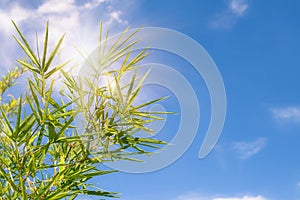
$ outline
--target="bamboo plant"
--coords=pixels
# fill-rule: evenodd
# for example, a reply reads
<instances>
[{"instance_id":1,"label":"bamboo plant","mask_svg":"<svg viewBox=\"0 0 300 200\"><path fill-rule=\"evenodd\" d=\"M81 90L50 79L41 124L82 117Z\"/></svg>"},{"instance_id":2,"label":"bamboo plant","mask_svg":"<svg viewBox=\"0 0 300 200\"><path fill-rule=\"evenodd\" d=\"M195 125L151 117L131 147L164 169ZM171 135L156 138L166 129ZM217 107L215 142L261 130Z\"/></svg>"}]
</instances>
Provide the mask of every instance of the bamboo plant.
<instances>
[{"instance_id":1,"label":"bamboo plant","mask_svg":"<svg viewBox=\"0 0 300 200\"><path fill-rule=\"evenodd\" d=\"M12 22L18 34L14 38L26 55L27 59L17 60L19 66L1 79L0 86L0 199L45 200L74 199L79 195L93 195L105 197L118 197L118 193L105 191L88 182L91 178L115 172L117 170L105 170L102 166L104 162L116 162L121 159L132 159L131 155L138 154L150 154L149 148L160 148L166 143L157 139L137 137L136 133L140 131L153 132L145 126L155 120L163 120L157 116L158 112L146 112L144 108L149 105L164 99L162 98L136 105L135 100L141 90L148 72L141 77L137 75L139 64L148 54L147 48L135 53L132 50L137 41L132 41L135 33L128 34L128 28L110 47L106 44L108 39L108 31L103 38L102 24L100 25L99 42L99 60L89 64L93 73L80 79L69 73L68 61L58 65L53 64L65 36L63 35L53 49L49 50L48 38L49 34L48 21L46 27L42 50L34 50L16 24ZM8 100L3 97L4 93L11 88L23 73L28 73L27 84L27 90L21 92L19 96ZM63 75L63 89L58 92L55 86L57 74ZM79 116L81 123L81 129L75 121ZM124 83L124 76L131 76L129 80ZM106 84L100 83L104 78L108 80ZM111 70L112 65L119 65Z\"/></svg>"}]
</instances>

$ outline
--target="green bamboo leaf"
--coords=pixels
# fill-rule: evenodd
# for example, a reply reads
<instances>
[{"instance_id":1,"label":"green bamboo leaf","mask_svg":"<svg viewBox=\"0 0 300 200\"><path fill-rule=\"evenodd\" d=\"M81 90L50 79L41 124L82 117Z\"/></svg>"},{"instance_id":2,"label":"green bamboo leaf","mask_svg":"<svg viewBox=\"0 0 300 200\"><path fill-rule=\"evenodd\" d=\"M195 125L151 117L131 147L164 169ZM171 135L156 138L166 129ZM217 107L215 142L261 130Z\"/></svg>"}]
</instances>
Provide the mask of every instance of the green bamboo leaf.
<instances>
[{"instance_id":1,"label":"green bamboo leaf","mask_svg":"<svg viewBox=\"0 0 300 200\"><path fill-rule=\"evenodd\" d=\"M40 116L40 119L43 119L43 114L42 110L40 106L40 102L39 101L36 93L34 87L35 87L33 82L29 79L28 78L29 87L34 101L37 108L37 111ZM28 97L27 100L31 101Z\"/></svg>"},{"instance_id":2,"label":"green bamboo leaf","mask_svg":"<svg viewBox=\"0 0 300 200\"><path fill-rule=\"evenodd\" d=\"M130 49L134 48L132 47L138 42L136 41L135 41L131 43L121 49L117 52L110 55L107 55L107 57L105 57L105 62L101 64L105 67L102 68L106 69L107 68L117 61L123 57L128 54L128 50L130 53Z\"/></svg>"},{"instance_id":3,"label":"green bamboo leaf","mask_svg":"<svg viewBox=\"0 0 300 200\"><path fill-rule=\"evenodd\" d=\"M132 147L143 154L150 155L150 152L148 152L141 148L135 145L132 146Z\"/></svg>"},{"instance_id":4,"label":"green bamboo leaf","mask_svg":"<svg viewBox=\"0 0 300 200\"><path fill-rule=\"evenodd\" d=\"M49 21L47 21L46 26L45 36L44 43L44 47L42 60L42 64L43 70L44 72L48 70L45 68L45 63L47 54L48 38L48 31Z\"/></svg>"},{"instance_id":5,"label":"green bamboo leaf","mask_svg":"<svg viewBox=\"0 0 300 200\"><path fill-rule=\"evenodd\" d=\"M145 52L149 51L148 50L148 48L144 49L133 58L127 66L129 67L137 63L142 60L150 54Z\"/></svg>"},{"instance_id":6,"label":"green bamboo leaf","mask_svg":"<svg viewBox=\"0 0 300 200\"><path fill-rule=\"evenodd\" d=\"M2 123L3 126L7 127L7 128L9 132L10 133L5 132L5 134L9 134L9 136L13 135L13 129L10 123L9 119L8 119L6 114L2 107L0 107L1 112L2 116L2 117L4 120L4 121L3 123L1 119L0 119Z\"/></svg>"},{"instance_id":7,"label":"green bamboo leaf","mask_svg":"<svg viewBox=\"0 0 300 200\"><path fill-rule=\"evenodd\" d=\"M163 97L153 100L150 101L134 107L130 110L137 110L141 108L145 107L152 104L163 100L169 97L167 96L165 97ZM165 114L165 112L163 113L155 113L158 114ZM167 114L169 114L168 111Z\"/></svg>"},{"instance_id":8,"label":"green bamboo leaf","mask_svg":"<svg viewBox=\"0 0 300 200\"><path fill-rule=\"evenodd\" d=\"M56 109L51 112L50 115L56 115L54 114L59 113L63 114L65 113L64 110L65 109L72 105L73 103L77 102L80 98L81 97L76 97L78 98L73 99L69 102L68 103L63 105L64 106L61 106L57 103L54 101L56 100L50 101L51 104L55 106ZM72 112L71 110L70 112ZM75 110L74 111L75 113Z\"/></svg>"},{"instance_id":9,"label":"green bamboo leaf","mask_svg":"<svg viewBox=\"0 0 300 200\"><path fill-rule=\"evenodd\" d=\"M36 86L35 88L38 89L36 88L41 88L42 87L41 84L40 77L39 79L38 73L33 73L33 75Z\"/></svg>"},{"instance_id":10,"label":"green bamboo leaf","mask_svg":"<svg viewBox=\"0 0 300 200\"><path fill-rule=\"evenodd\" d=\"M100 28L99 32L99 36L98 40L99 48L98 46L99 51L98 54L101 59L101 51L100 53L102 46L102 36L103 30L102 21L100 21L100 23L99 30Z\"/></svg>"},{"instance_id":11,"label":"green bamboo leaf","mask_svg":"<svg viewBox=\"0 0 300 200\"><path fill-rule=\"evenodd\" d=\"M68 191L70 190L63 192L60 190L62 189L57 189L57 192L53 193L52 195L48 195L47 198L47 200L53 200L62 199L73 195L77 193L76 192Z\"/></svg>"},{"instance_id":12,"label":"green bamboo leaf","mask_svg":"<svg viewBox=\"0 0 300 200\"><path fill-rule=\"evenodd\" d=\"M161 144L162 145L168 144L164 141L150 138L136 138L134 139L141 143L143 142L144 143Z\"/></svg>"},{"instance_id":13,"label":"green bamboo leaf","mask_svg":"<svg viewBox=\"0 0 300 200\"><path fill-rule=\"evenodd\" d=\"M46 80L48 78L56 72L60 70L67 65L70 61L70 60L54 68L45 75ZM48 68L47 69L48 71Z\"/></svg>"},{"instance_id":14,"label":"green bamboo leaf","mask_svg":"<svg viewBox=\"0 0 300 200\"><path fill-rule=\"evenodd\" d=\"M114 96L113 90L109 79L107 80L108 84L109 92L111 98L114 99L115 99Z\"/></svg>"},{"instance_id":15,"label":"green bamboo leaf","mask_svg":"<svg viewBox=\"0 0 300 200\"><path fill-rule=\"evenodd\" d=\"M76 115L78 111L76 110L72 110L58 114L53 115L56 117L54 118L65 118L71 116L75 116Z\"/></svg>"},{"instance_id":16,"label":"green bamboo leaf","mask_svg":"<svg viewBox=\"0 0 300 200\"><path fill-rule=\"evenodd\" d=\"M143 143L139 143L140 146L143 146L148 147L154 149L161 149L161 147L157 145L157 146L151 144Z\"/></svg>"},{"instance_id":17,"label":"green bamboo leaf","mask_svg":"<svg viewBox=\"0 0 300 200\"><path fill-rule=\"evenodd\" d=\"M39 69L40 67L38 66L40 66L38 62L39 61L34 60L36 59L34 55L31 54L31 53L23 44L17 37L13 36L14 38L21 47L23 50L27 55L30 59L32 63L33 62L38 68Z\"/></svg>"},{"instance_id":18,"label":"green bamboo leaf","mask_svg":"<svg viewBox=\"0 0 300 200\"><path fill-rule=\"evenodd\" d=\"M120 53L124 51L124 49L128 49L132 47L136 42L137 44L137 41L135 41L130 44L126 46L118 52L117 52L117 50L124 46L129 40L133 38L134 35L136 35L136 33L140 30L138 29L128 36L121 42L119 44L119 42L125 35L128 31L129 30L129 26L120 36L114 44L110 50L107 55L110 55L109 59L111 59L113 57L118 57L116 56L120 54ZM116 52L118 53L115 54L112 52Z\"/></svg>"},{"instance_id":19,"label":"green bamboo leaf","mask_svg":"<svg viewBox=\"0 0 300 200\"><path fill-rule=\"evenodd\" d=\"M132 104L136 97L140 91L143 83L146 78L150 72L150 68L144 75L139 82L136 88L133 92L133 93L129 99L126 107L125 110L128 110L129 108Z\"/></svg>"},{"instance_id":20,"label":"green bamboo leaf","mask_svg":"<svg viewBox=\"0 0 300 200\"><path fill-rule=\"evenodd\" d=\"M142 117L151 119L160 120L164 120L164 118L159 117L148 114L150 113L143 112L145 113L140 112L131 113L133 114L133 115Z\"/></svg>"},{"instance_id":21,"label":"green bamboo leaf","mask_svg":"<svg viewBox=\"0 0 300 200\"><path fill-rule=\"evenodd\" d=\"M55 142L58 138L59 137L64 133L64 131L68 129L69 127L70 129L70 125L74 120L73 116L67 121L66 121L64 125L59 131L56 135L55 140Z\"/></svg>"},{"instance_id":22,"label":"green bamboo leaf","mask_svg":"<svg viewBox=\"0 0 300 200\"><path fill-rule=\"evenodd\" d=\"M61 45L62 42L65 36L65 33L60 39L59 41L50 55L49 58L45 64L44 69L44 73L47 72L48 68L49 68L51 63L52 63L52 61Z\"/></svg>"},{"instance_id":23,"label":"green bamboo leaf","mask_svg":"<svg viewBox=\"0 0 300 200\"><path fill-rule=\"evenodd\" d=\"M13 20L12 22L18 33L24 43L24 45L17 37L13 36L18 43L24 51L35 65L40 69L41 69L41 67L39 63L37 58L33 52L30 46L24 36L21 32Z\"/></svg>"},{"instance_id":24,"label":"green bamboo leaf","mask_svg":"<svg viewBox=\"0 0 300 200\"><path fill-rule=\"evenodd\" d=\"M112 53L113 52L115 52L119 48L126 42L122 42L120 45L119 43L124 37L128 31L129 29L129 27L127 27L117 39L111 47L107 53L108 55Z\"/></svg>"},{"instance_id":25,"label":"green bamboo leaf","mask_svg":"<svg viewBox=\"0 0 300 200\"><path fill-rule=\"evenodd\" d=\"M55 127L51 122L49 123L48 124L48 128L49 138L50 143L51 142L55 141L56 136L56 132Z\"/></svg>"},{"instance_id":26,"label":"green bamboo leaf","mask_svg":"<svg viewBox=\"0 0 300 200\"><path fill-rule=\"evenodd\" d=\"M54 79L52 79L51 82L49 90L46 92L46 99L47 97L45 104L43 119L44 120L46 120L48 114L48 110L50 101L51 98L52 100L51 96L53 89Z\"/></svg>"},{"instance_id":27,"label":"green bamboo leaf","mask_svg":"<svg viewBox=\"0 0 300 200\"><path fill-rule=\"evenodd\" d=\"M153 111L141 112L140 110L140 113L146 113L152 115L159 114L157 115L171 114L178 114L175 112L170 112L164 111L166 112L162 111Z\"/></svg>"},{"instance_id":28,"label":"green bamboo leaf","mask_svg":"<svg viewBox=\"0 0 300 200\"><path fill-rule=\"evenodd\" d=\"M130 107L137 96L141 89L141 87L137 88L136 88L131 95L131 97L129 99L126 107L125 110L128 110L129 108Z\"/></svg>"},{"instance_id":29,"label":"green bamboo leaf","mask_svg":"<svg viewBox=\"0 0 300 200\"><path fill-rule=\"evenodd\" d=\"M134 73L131 79L129 87L127 93L125 102L126 101L127 103L129 99L132 92L133 87L135 82L136 76L136 71L134 71Z\"/></svg>"},{"instance_id":30,"label":"green bamboo leaf","mask_svg":"<svg viewBox=\"0 0 300 200\"><path fill-rule=\"evenodd\" d=\"M22 129L20 129L20 132L16 132L17 138L18 143L19 141L19 145L20 145L24 143L29 144L30 142L30 138L32 137L31 134L31 130L33 127L35 123L35 119L33 118L29 118L25 120L28 120L27 123L22 124Z\"/></svg>"},{"instance_id":31,"label":"green bamboo leaf","mask_svg":"<svg viewBox=\"0 0 300 200\"><path fill-rule=\"evenodd\" d=\"M125 59L124 59L120 69L120 73L124 72L127 65L127 61L128 61L132 51L132 49L130 49L128 53L126 55Z\"/></svg>"},{"instance_id":32,"label":"green bamboo leaf","mask_svg":"<svg viewBox=\"0 0 300 200\"><path fill-rule=\"evenodd\" d=\"M101 196L114 198L118 198L120 197L115 195L119 193L108 192L98 191L83 190L79 193L90 195Z\"/></svg>"},{"instance_id":33,"label":"green bamboo leaf","mask_svg":"<svg viewBox=\"0 0 300 200\"><path fill-rule=\"evenodd\" d=\"M105 52L107 44L109 33L109 32L107 29L104 42L102 50L100 50L101 52L100 57L101 55L100 59L101 57L101 63L98 64L102 64L104 61L103 56Z\"/></svg>"},{"instance_id":34,"label":"green bamboo leaf","mask_svg":"<svg viewBox=\"0 0 300 200\"><path fill-rule=\"evenodd\" d=\"M123 103L123 96L120 85L118 77L114 74L115 84L115 85L117 92L118 99L119 103Z\"/></svg>"},{"instance_id":35,"label":"green bamboo leaf","mask_svg":"<svg viewBox=\"0 0 300 200\"><path fill-rule=\"evenodd\" d=\"M33 113L40 124L41 121L39 120L41 120L39 115L37 114L39 113L34 111L36 110L34 106L31 98L26 95L26 101L29 105L31 109L33 112Z\"/></svg>"},{"instance_id":36,"label":"green bamboo leaf","mask_svg":"<svg viewBox=\"0 0 300 200\"><path fill-rule=\"evenodd\" d=\"M82 173L82 170L78 175L77 173L69 177L70 179L74 178L75 179L90 178L102 175L111 174L109 173L119 172L116 170L103 171L101 170L95 170L95 171L87 173ZM91 170L87 170L85 171L89 171Z\"/></svg>"},{"instance_id":37,"label":"green bamboo leaf","mask_svg":"<svg viewBox=\"0 0 300 200\"><path fill-rule=\"evenodd\" d=\"M29 141L31 134L30 136L30 131L33 127L36 121L36 119L34 115L35 114L32 114L30 115L24 119L20 125L19 130L18 132L16 131L16 136L19 132L19 136L21 136L17 139L20 141L26 136L28 137L24 140L28 140L26 141L22 141L28 143L29 143L28 139Z\"/></svg>"},{"instance_id":38,"label":"green bamboo leaf","mask_svg":"<svg viewBox=\"0 0 300 200\"><path fill-rule=\"evenodd\" d=\"M17 113L17 117L16 126L15 135L19 132L20 124L21 117L22 105L23 101L22 100L22 94L19 99L19 103Z\"/></svg>"},{"instance_id":39,"label":"green bamboo leaf","mask_svg":"<svg viewBox=\"0 0 300 200\"><path fill-rule=\"evenodd\" d=\"M16 61L30 70L35 72L38 73L39 73L39 70L35 69L33 66L26 62L19 60Z\"/></svg>"},{"instance_id":40,"label":"green bamboo leaf","mask_svg":"<svg viewBox=\"0 0 300 200\"><path fill-rule=\"evenodd\" d=\"M152 135L154 131L155 130L153 130L149 128L147 128L143 125L139 124L135 124L135 126L136 128L146 132Z\"/></svg>"}]
</instances>

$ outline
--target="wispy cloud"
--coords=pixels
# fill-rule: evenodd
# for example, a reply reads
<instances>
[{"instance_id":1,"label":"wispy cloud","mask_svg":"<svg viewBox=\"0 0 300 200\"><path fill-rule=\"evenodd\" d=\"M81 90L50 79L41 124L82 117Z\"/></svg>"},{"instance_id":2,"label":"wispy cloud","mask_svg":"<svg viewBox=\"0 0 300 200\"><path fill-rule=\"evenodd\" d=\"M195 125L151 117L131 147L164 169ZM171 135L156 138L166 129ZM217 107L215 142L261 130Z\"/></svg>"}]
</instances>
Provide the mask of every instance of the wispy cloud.
<instances>
[{"instance_id":1,"label":"wispy cloud","mask_svg":"<svg viewBox=\"0 0 300 200\"><path fill-rule=\"evenodd\" d=\"M191 192L189 192L189 193L178 196L175 200L209 200L209 198L207 197L205 197L197 193Z\"/></svg>"},{"instance_id":2,"label":"wispy cloud","mask_svg":"<svg viewBox=\"0 0 300 200\"><path fill-rule=\"evenodd\" d=\"M283 121L293 122L300 123L300 107L283 107L281 108L274 108L270 109L270 111L275 119Z\"/></svg>"},{"instance_id":3,"label":"wispy cloud","mask_svg":"<svg viewBox=\"0 0 300 200\"><path fill-rule=\"evenodd\" d=\"M245 0L231 0L230 5L229 7L231 12L235 14L240 16L244 15L247 10L249 6L247 1Z\"/></svg>"},{"instance_id":4,"label":"wispy cloud","mask_svg":"<svg viewBox=\"0 0 300 200\"><path fill-rule=\"evenodd\" d=\"M233 197L217 198L212 199L214 200L268 200L264 197L259 195L260 196L249 196L237 197Z\"/></svg>"},{"instance_id":5,"label":"wispy cloud","mask_svg":"<svg viewBox=\"0 0 300 200\"><path fill-rule=\"evenodd\" d=\"M223 28L228 29L232 27L236 24L237 20L245 14L249 7L249 0L229 0L228 3L227 8L226 10L216 14L214 19L211 24L213 28Z\"/></svg>"},{"instance_id":6,"label":"wispy cloud","mask_svg":"<svg viewBox=\"0 0 300 200\"><path fill-rule=\"evenodd\" d=\"M84 9L92 9L99 6L101 4L107 1L108 0L93 0L88 2L87 2L81 7Z\"/></svg>"},{"instance_id":7,"label":"wispy cloud","mask_svg":"<svg viewBox=\"0 0 300 200\"><path fill-rule=\"evenodd\" d=\"M237 142L233 143L233 147L237 152L238 154L240 159L247 159L253 156L258 153L265 147L267 143L267 139L265 138L258 138L257 140L249 142Z\"/></svg>"},{"instance_id":8,"label":"wispy cloud","mask_svg":"<svg viewBox=\"0 0 300 200\"><path fill-rule=\"evenodd\" d=\"M206 195L206 197L197 193L187 193L187 194L179 196L174 200L268 200L267 198L260 195L255 196L251 196L245 195L245 196L227 197L207 197Z\"/></svg>"},{"instance_id":9,"label":"wispy cloud","mask_svg":"<svg viewBox=\"0 0 300 200\"><path fill-rule=\"evenodd\" d=\"M55 13L59 14L60 13L74 11L76 8L74 1L75 0L60 1L62 0L49 0L45 2L40 6L39 7L37 11L42 14Z\"/></svg>"},{"instance_id":10,"label":"wispy cloud","mask_svg":"<svg viewBox=\"0 0 300 200\"><path fill-rule=\"evenodd\" d=\"M113 23L111 22L116 21L121 24L126 24L126 25L128 24L127 20L122 19L121 16L122 12L120 11L113 11L115 12L111 12L110 15L110 19L109 23Z\"/></svg>"}]
</instances>

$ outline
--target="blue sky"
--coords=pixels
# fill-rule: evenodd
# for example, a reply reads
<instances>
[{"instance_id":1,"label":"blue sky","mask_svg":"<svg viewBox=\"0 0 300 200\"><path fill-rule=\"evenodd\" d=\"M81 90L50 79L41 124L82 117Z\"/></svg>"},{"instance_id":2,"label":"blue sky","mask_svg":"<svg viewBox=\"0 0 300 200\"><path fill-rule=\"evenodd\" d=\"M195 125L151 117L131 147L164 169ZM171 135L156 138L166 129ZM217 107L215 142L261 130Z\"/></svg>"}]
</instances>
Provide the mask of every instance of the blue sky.
<instances>
[{"instance_id":1,"label":"blue sky","mask_svg":"<svg viewBox=\"0 0 300 200\"><path fill-rule=\"evenodd\" d=\"M92 0L88 1L78 0L68 0L63 2L58 0L48 0L36 2L21 0L1 0L0 5L0 48L1 71L9 68L21 54L11 36L14 32L9 19L14 19L32 40L35 36L36 30L41 32L47 19L50 19L50 30L53 42L64 32L68 34L64 46L65 53L60 57L72 57L74 61L78 61L72 49L74 45L91 50L95 47L99 21L103 20L105 26L115 34L129 25L133 27L150 26L169 28L186 34L204 47L216 64L222 76L227 96L227 111L226 120L220 139L212 152L201 161L197 156L210 120L210 102L208 92L202 79L188 63L181 59L159 52L154 52L151 60L171 66L186 77L190 82L199 100L201 109L201 119L198 133L190 148L173 164L161 170L143 174L118 173L92 180L104 189L121 192L122 199L131 200L144 199L183 200L300 200L300 164L298 155L300 151L300 97L299 93L300 81L299 77L300 73L299 63L300 29L299 16L300 2L295 0L282 1L234 0L215 0L211 1L197 0L178 1L170 0L130 0L126 1ZM181 114L169 117L159 136L170 140L176 133ZM164 105L167 110L180 111L175 97L171 97Z\"/></svg>"}]
</instances>

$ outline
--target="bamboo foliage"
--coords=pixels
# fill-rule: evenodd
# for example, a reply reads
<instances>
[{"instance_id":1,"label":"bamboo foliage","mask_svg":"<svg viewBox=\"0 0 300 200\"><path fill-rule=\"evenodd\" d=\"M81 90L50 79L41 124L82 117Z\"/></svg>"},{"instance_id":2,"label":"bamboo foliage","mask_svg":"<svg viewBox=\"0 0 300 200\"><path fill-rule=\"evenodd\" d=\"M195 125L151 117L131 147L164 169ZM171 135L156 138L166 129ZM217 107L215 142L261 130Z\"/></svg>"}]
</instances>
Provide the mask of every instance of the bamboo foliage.
<instances>
[{"instance_id":1,"label":"bamboo foliage","mask_svg":"<svg viewBox=\"0 0 300 200\"><path fill-rule=\"evenodd\" d=\"M137 41L132 41L135 33L127 34L128 28L111 46L107 46L108 32L103 37L102 24L100 26L98 55L99 59L89 65L93 72L88 76L78 79L66 72L65 68L68 64L68 61L59 65L53 65L53 61L57 55L64 38L63 35L51 52L48 47L49 26L47 21L41 59L39 52L35 52L15 23L13 23L18 34L14 38L27 56L26 60L17 60L20 66L3 77L0 83L0 89L1 95L14 84L15 80L26 71L31 74L27 80L28 89L12 102L4 102L1 97L0 116L0 199L48 199L74 199L80 194L107 197L118 197L117 193L109 192L88 183L91 178L115 172L115 170L105 170L101 169L102 162L116 161L120 159L134 160L130 155L141 154L151 154L145 149L154 148L160 148L165 142L150 138L141 138L134 135L139 131L154 132L145 126L155 120L163 120L152 113L143 111L143 108L165 98L155 99L136 106L135 101L141 90L148 72L141 77L136 76L140 61L148 55L146 48L137 53L132 52L132 48ZM54 75L60 72L64 78L65 89L59 93L59 98L54 89ZM75 119L79 117L82 121L82 128L78 129ZM131 78L124 84L124 77L130 74ZM110 68L121 62L118 68ZM100 81L108 79L106 84Z\"/></svg>"}]
</instances>

